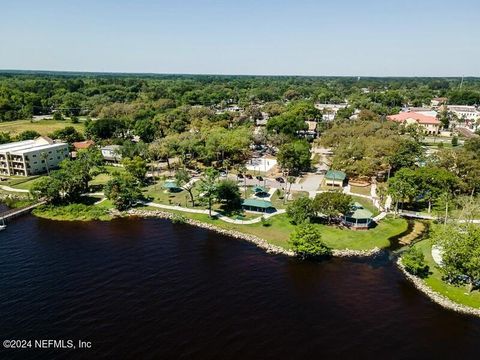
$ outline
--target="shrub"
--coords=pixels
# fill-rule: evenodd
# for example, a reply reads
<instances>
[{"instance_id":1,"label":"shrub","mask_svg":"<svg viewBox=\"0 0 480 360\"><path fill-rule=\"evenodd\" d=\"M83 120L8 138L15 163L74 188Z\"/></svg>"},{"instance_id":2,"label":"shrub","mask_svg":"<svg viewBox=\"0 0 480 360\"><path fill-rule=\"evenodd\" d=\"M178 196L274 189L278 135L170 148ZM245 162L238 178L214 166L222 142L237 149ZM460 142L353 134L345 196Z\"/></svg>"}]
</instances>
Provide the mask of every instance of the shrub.
<instances>
[{"instance_id":1,"label":"shrub","mask_svg":"<svg viewBox=\"0 0 480 360\"><path fill-rule=\"evenodd\" d=\"M178 214L174 214L171 219L172 223L177 224L183 224L187 223L187 218L185 216Z\"/></svg>"},{"instance_id":2,"label":"shrub","mask_svg":"<svg viewBox=\"0 0 480 360\"><path fill-rule=\"evenodd\" d=\"M271 220L266 218L263 215L261 218L261 222L262 226L266 227L271 226Z\"/></svg>"},{"instance_id":3,"label":"shrub","mask_svg":"<svg viewBox=\"0 0 480 360\"><path fill-rule=\"evenodd\" d=\"M457 136L453 136L451 140L451 145L454 147L458 146L458 138Z\"/></svg>"},{"instance_id":4,"label":"shrub","mask_svg":"<svg viewBox=\"0 0 480 360\"><path fill-rule=\"evenodd\" d=\"M429 266L425 262L424 254L420 251L414 248L410 248L402 254L402 262L406 270L410 273L417 276L424 277L428 274L429 270Z\"/></svg>"},{"instance_id":5,"label":"shrub","mask_svg":"<svg viewBox=\"0 0 480 360\"><path fill-rule=\"evenodd\" d=\"M318 229L315 225L308 223L303 223L295 228L295 230L291 233L289 241L295 254L303 259L308 258L316 258L330 255L331 251L321 240L321 235Z\"/></svg>"}]
</instances>

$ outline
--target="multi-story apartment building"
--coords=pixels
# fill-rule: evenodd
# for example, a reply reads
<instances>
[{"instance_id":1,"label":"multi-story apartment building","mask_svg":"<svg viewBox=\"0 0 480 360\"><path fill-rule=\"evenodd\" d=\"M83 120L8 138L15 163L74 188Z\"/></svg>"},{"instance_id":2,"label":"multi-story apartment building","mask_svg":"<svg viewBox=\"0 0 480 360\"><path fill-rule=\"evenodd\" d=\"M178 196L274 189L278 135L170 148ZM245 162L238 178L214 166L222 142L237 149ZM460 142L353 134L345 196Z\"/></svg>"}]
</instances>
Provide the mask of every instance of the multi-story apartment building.
<instances>
[{"instance_id":1,"label":"multi-story apartment building","mask_svg":"<svg viewBox=\"0 0 480 360\"><path fill-rule=\"evenodd\" d=\"M49 169L57 167L59 163L69 156L68 144L60 142L56 142L46 137L40 137L34 140L29 140L10 143L0 145L0 175L14 176L26 176L33 175L45 172Z\"/></svg>"},{"instance_id":2,"label":"multi-story apartment building","mask_svg":"<svg viewBox=\"0 0 480 360\"><path fill-rule=\"evenodd\" d=\"M458 118L460 120L471 122L475 122L480 119L480 113L475 106L453 105L448 105L447 107L448 111L449 111L455 114Z\"/></svg>"}]
</instances>

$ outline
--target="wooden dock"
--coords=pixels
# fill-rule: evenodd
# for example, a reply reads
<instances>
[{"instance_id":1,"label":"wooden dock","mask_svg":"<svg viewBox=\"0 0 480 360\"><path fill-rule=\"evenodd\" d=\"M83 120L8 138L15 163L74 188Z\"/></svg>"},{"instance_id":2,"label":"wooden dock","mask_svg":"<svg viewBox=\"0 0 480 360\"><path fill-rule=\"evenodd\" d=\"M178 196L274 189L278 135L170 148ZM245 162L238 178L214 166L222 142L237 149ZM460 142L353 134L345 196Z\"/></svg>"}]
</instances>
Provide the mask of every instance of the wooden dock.
<instances>
[{"instance_id":1,"label":"wooden dock","mask_svg":"<svg viewBox=\"0 0 480 360\"><path fill-rule=\"evenodd\" d=\"M3 219L5 222L14 218L30 212L35 208L45 203L45 201L41 201L41 202L21 208L15 209L11 209L0 213L0 219Z\"/></svg>"}]
</instances>

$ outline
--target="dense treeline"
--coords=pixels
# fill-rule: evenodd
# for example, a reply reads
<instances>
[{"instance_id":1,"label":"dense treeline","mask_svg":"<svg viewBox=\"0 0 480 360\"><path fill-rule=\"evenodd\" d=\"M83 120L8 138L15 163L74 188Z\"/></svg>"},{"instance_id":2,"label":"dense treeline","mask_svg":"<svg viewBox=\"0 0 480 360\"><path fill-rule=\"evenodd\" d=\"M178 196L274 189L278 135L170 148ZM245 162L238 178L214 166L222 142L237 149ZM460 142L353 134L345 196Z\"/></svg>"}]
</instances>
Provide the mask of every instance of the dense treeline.
<instances>
[{"instance_id":1,"label":"dense treeline","mask_svg":"<svg viewBox=\"0 0 480 360\"><path fill-rule=\"evenodd\" d=\"M54 111L58 111L67 116L87 115L100 117L117 112L123 112L136 118L140 118L170 109L199 105L210 107L215 106L221 107L233 103L246 107L259 103L307 99L322 102L339 103L348 99L353 107L370 109L380 114L389 112L407 103L416 106L426 103L435 96L448 96L454 104L480 104L480 79L474 78L464 79L462 87L458 78L378 78L290 77L227 76L147 75L32 73L15 73L5 72L0 74L0 121L28 118L34 115L50 114Z\"/></svg>"}]
</instances>

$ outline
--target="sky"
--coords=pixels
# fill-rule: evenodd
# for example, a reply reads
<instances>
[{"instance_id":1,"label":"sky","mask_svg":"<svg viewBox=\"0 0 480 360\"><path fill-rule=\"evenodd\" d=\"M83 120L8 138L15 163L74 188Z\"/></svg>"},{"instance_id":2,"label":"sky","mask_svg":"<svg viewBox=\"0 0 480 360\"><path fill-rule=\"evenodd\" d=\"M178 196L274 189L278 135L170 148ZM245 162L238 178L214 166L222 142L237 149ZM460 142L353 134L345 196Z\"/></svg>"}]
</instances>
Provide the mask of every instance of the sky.
<instances>
[{"instance_id":1,"label":"sky","mask_svg":"<svg viewBox=\"0 0 480 360\"><path fill-rule=\"evenodd\" d=\"M118 72L158 73L282 75L355 76L480 76L480 0L475 0L286 0L225 0L221 1L207 0L76 0L0 0L0 69Z\"/></svg>"}]
</instances>

